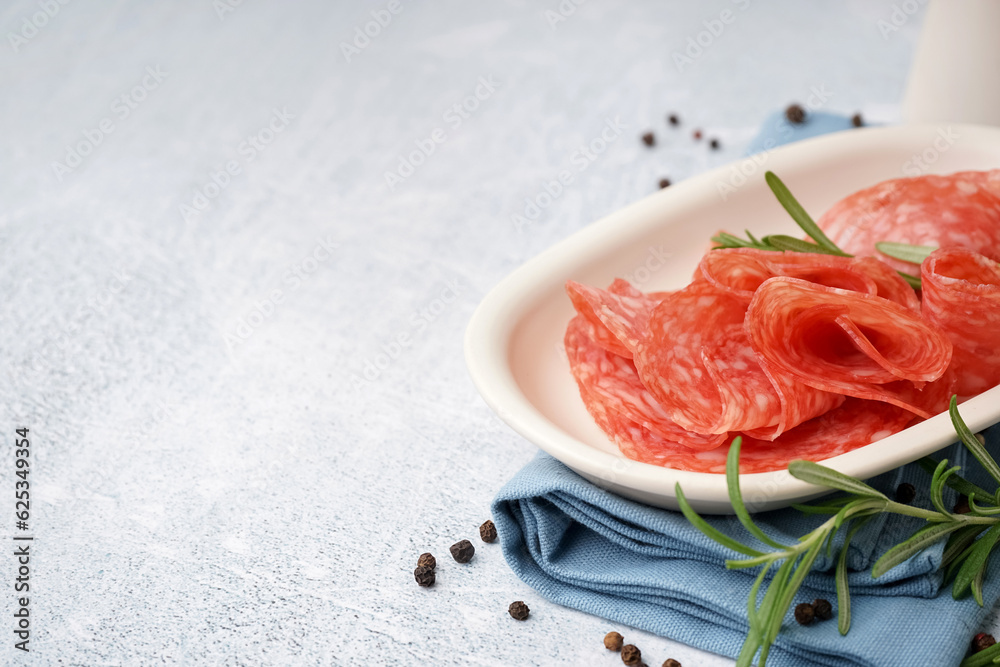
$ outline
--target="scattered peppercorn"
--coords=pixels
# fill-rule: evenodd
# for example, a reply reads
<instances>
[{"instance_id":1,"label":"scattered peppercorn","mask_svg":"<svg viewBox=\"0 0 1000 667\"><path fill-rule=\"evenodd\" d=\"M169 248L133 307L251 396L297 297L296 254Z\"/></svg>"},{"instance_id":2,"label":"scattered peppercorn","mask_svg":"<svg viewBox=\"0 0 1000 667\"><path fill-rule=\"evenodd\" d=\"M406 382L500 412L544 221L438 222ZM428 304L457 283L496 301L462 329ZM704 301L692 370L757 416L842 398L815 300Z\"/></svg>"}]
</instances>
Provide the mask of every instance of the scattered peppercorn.
<instances>
[{"instance_id":1,"label":"scattered peppercorn","mask_svg":"<svg viewBox=\"0 0 1000 667\"><path fill-rule=\"evenodd\" d=\"M432 570L436 568L436 559L432 554L428 553L424 553L419 556L417 566L422 567L428 568Z\"/></svg>"},{"instance_id":2,"label":"scattered peppercorn","mask_svg":"<svg viewBox=\"0 0 1000 667\"><path fill-rule=\"evenodd\" d=\"M709 145L712 150L716 150L720 148L720 143L718 139L714 138L710 140Z\"/></svg>"},{"instance_id":3,"label":"scattered peppercorn","mask_svg":"<svg viewBox=\"0 0 1000 667\"><path fill-rule=\"evenodd\" d=\"M701 140L703 135L701 130L700 129L696 129L692 134L693 138L697 141Z\"/></svg>"},{"instance_id":4,"label":"scattered peppercorn","mask_svg":"<svg viewBox=\"0 0 1000 667\"><path fill-rule=\"evenodd\" d=\"M662 663L662 667L682 667L681 663L674 659L671 658L666 660Z\"/></svg>"},{"instance_id":5,"label":"scattered peppercorn","mask_svg":"<svg viewBox=\"0 0 1000 667\"><path fill-rule=\"evenodd\" d=\"M862 116L860 113L857 113L852 116L851 120L853 127L862 127L864 124Z\"/></svg>"},{"instance_id":6,"label":"scattered peppercorn","mask_svg":"<svg viewBox=\"0 0 1000 667\"><path fill-rule=\"evenodd\" d=\"M450 546L450 552L454 559L455 560L460 563L468 563L474 555L475 549L469 540L462 540Z\"/></svg>"},{"instance_id":7,"label":"scattered peppercorn","mask_svg":"<svg viewBox=\"0 0 1000 667\"><path fill-rule=\"evenodd\" d=\"M634 666L640 665L642 661L641 652L634 644L626 644L621 651L621 657L622 661L625 665Z\"/></svg>"},{"instance_id":8,"label":"scattered peppercorn","mask_svg":"<svg viewBox=\"0 0 1000 667\"><path fill-rule=\"evenodd\" d=\"M659 181L659 185L660 189L663 189L671 185L671 182L669 178L661 178Z\"/></svg>"},{"instance_id":9,"label":"scattered peppercorn","mask_svg":"<svg viewBox=\"0 0 1000 667\"><path fill-rule=\"evenodd\" d=\"M490 543L494 542L497 538L497 531L494 522L491 520L486 520L479 528L480 536L483 542Z\"/></svg>"},{"instance_id":10,"label":"scattered peppercorn","mask_svg":"<svg viewBox=\"0 0 1000 667\"><path fill-rule=\"evenodd\" d=\"M966 514L971 511L968 500L967 496L963 495L959 495L957 499L953 509L953 513L958 514Z\"/></svg>"},{"instance_id":11,"label":"scattered peppercorn","mask_svg":"<svg viewBox=\"0 0 1000 667\"><path fill-rule=\"evenodd\" d=\"M973 639L972 644L972 649L974 653L980 652L996 644L996 640L992 635L984 633L977 633Z\"/></svg>"},{"instance_id":12,"label":"scattered peppercorn","mask_svg":"<svg viewBox=\"0 0 1000 667\"><path fill-rule=\"evenodd\" d=\"M815 615L814 610L812 605L808 603L800 603L795 607L794 615L797 622L802 625L808 625L812 623Z\"/></svg>"},{"instance_id":13,"label":"scattered peppercorn","mask_svg":"<svg viewBox=\"0 0 1000 667\"><path fill-rule=\"evenodd\" d=\"M903 482L896 488L895 497L896 502L909 505L908 504L912 503L916 495L916 489L912 484Z\"/></svg>"},{"instance_id":14,"label":"scattered peppercorn","mask_svg":"<svg viewBox=\"0 0 1000 667\"><path fill-rule=\"evenodd\" d=\"M432 586L435 582L436 578L434 568L420 566L414 570L414 576L415 580L420 586L425 587Z\"/></svg>"},{"instance_id":15,"label":"scattered peppercorn","mask_svg":"<svg viewBox=\"0 0 1000 667\"><path fill-rule=\"evenodd\" d=\"M509 605L508 611L511 617L520 621L526 620L529 616L530 610L526 604L522 601L515 601Z\"/></svg>"},{"instance_id":16,"label":"scattered peppercorn","mask_svg":"<svg viewBox=\"0 0 1000 667\"><path fill-rule=\"evenodd\" d=\"M821 621L830 620L833 615L833 610L832 605L827 599L817 599L813 601L812 605L814 616Z\"/></svg>"},{"instance_id":17,"label":"scattered peppercorn","mask_svg":"<svg viewBox=\"0 0 1000 667\"><path fill-rule=\"evenodd\" d=\"M786 119L793 124L801 124L805 122L806 118L806 112L804 108L797 104L792 104L786 108L785 113Z\"/></svg>"},{"instance_id":18,"label":"scattered peppercorn","mask_svg":"<svg viewBox=\"0 0 1000 667\"><path fill-rule=\"evenodd\" d=\"M647 132L641 136L643 143L647 146L653 146L655 143L655 135L651 132Z\"/></svg>"},{"instance_id":19,"label":"scattered peppercorn","mask_svg":"<svg viewBox=\"0 0 1000 667\"><path fill-rule=\"evenodd\" d=\"M615 651L621 650L623 643L623 636L619 633L615 631L610 631L604 638L604 645L608 650Z\"/></svg>"},{"instance_id":20,"label":"scattered peppercorn","mask_svg":"<svg viewBox=\"0 0 1000 667\"><path fill-rule=\"evenodd\" d=\"M677 126L681 123L679 117L675 114L670 114L668 117L668 121L671 126Z\"/></svg>"}]
</instances>

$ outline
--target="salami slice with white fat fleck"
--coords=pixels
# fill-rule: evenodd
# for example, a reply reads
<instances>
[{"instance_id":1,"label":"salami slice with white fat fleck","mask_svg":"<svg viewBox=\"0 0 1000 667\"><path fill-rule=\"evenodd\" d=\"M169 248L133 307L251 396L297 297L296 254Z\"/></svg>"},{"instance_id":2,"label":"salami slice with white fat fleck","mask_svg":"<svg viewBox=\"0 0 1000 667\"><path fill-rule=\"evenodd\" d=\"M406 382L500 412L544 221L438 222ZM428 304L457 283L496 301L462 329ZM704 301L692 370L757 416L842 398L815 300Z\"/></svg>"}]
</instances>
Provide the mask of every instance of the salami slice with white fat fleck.
<instances>
[{"instance_id":1,"label":"salami slice with white fat fleck","mask_svg":"<svg viewBox=\"0 0 1000 667\"><path fill-rule=\"evenodd\" d=\"M1000 383L1000 266L995 262L977 253L961 249L943 249L933 252L921 266L922 290L922 312L925 318L944 332L955 347L952 366L955 382L953 390L962 396L977 394Z\"/></svg>"},{"instance_id":2,"label":"salami slice with white fat fleck","mask_svg":"<svg viewBox=\"0 0 1000 667\"><path fill-rule=\"evenodd\" d=\"M726 439L726 435L703 435L689 432L675 424L641 383L633 363L627 359L604 350L595 341L595 326L582 315L577 315L570 323L566 332L564 342L571 369L590 413L610 412L641 426L657 437L696 450L707 450L720 446Z\"/></svg>"},{"instance_id":3,"label":"salami slice with white fat fleck","mask_svg":"<svg viewBox=\"0 0 1000 667\"><path fill-rule=\"evenodd\" d=\"M915 310L921 308L916 293L896 271L883 262L872 257L856 258L810 253L766 251L752 248L715 249L704 256L699 266L699 277L749 302L757 288L767 279L778 276L788 276L827 286L880 296Z\"/></svg>"},{"instance_id":4,"label":"salami slice with white fat fleck","mask_svg":"<svg viewBox=\"0 0 1000 667\"><path fill-rule=\"evenodd\" d=\"M889 180L845 197L819 218L818 224L835 244L849 254L878 256L895 268L905 271L913 270L911 265L882 255L874 248L877 242L886 241L942 247L959 247L969 249L996 260L1000 260L1000 170L978 172L961 172L945 176L931 175Z\"/></svg>"},{"instance_id":5,"label":"salami slice with white fat fleck","mask_svg":"<svg viewBox=\"0 0 1000 667\"><path fill-rule=\"evenodd\" d=\"M666 298L653 309L648 321L648 331L635 350L635 363L641 380L674 421L687 430L709 434L755 429L755 435L771 438L838 405L842 398L803 384L780 370L764 371L750 345L744 326L747 305L744 300L705 281L698 281Z\"/></svg>"},{"instance_id":6,"label":"salami slice with white fat fleck","mask_svg":"<svg viewBox=\"0 0 1000 667\"><path fill-rule=\"evenodd\" d=\"M740 453L740 473L753 473L782 470L794 459L819 461L846 453L887 437L904 429L915 419L907 410L885 403L848 398L841 406L810 420L783 434L772 442L758 440L744 435ZM593 416L598 424L616 443L623 454L630 459L659 466L696 472L724 474L727 455L732 438L728 438L726 445L709 451L697 451L678 446L617 415L607 413Z\"/></svg>"},{"instance_id":7,"label":"salami slice with white fat fleck","mask_svg":"<svg viewBox=\"0 0 1000 667\"><path fill-rule=\"evenodd\" d=\"M656 293L647 295L634 288L626 281L619 278L606 290L591 287L572 281L566 282L566 290L576 310L595 326L594 334L599 345L610 352L631 359L639 340L644 334L650 313L662 297Z\"/></svg>"},{"instance_id":8,"label":"salami slice with white fat fleck","mask_svg":"<svg viewBox=\"0 0 1000 667\"><path fill-rule=\"evenodd\" d=\"M755 293L747 312L746 329L753 349L765 367L779 369L811 387L855 397L887 402L905 408L922 417L928 417L938 411L920 392L926 384L944 377L952 355L952 344L939 328L924 321L919 314L881 297L817 285L793 278L777 277L765 281Z\"/></svg>"}]
</instances>

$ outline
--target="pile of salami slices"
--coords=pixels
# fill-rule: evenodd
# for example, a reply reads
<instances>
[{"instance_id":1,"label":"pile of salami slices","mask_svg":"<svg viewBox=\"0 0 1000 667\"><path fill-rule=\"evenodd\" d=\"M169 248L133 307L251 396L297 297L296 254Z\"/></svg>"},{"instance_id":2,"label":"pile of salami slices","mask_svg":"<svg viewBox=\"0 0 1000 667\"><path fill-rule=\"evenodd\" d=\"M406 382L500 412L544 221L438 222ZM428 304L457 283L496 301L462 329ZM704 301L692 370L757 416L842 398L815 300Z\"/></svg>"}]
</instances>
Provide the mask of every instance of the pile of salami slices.
<instances>
[{"instance_id":1,"label":"pile of salami slices","mask_svg":"<svg viewBox=\"0 0 1000 667\"><path fill-rule=\"evenodd\" d=\"M953 392L967 398L1000 382L1000 170L891 180L845 198L818 221L821 228L851 257L742 248L710 250L701 261L691 283L679 291L642 293L620 278L604 290L569 281L566 287L577 313L567 327L564 347L588 412L628 458L689 471L724 473L728 445L736 435L742 435L741 473L781 469L794 459L822 460L874 442L944 410ZM917 270L878 254L873 245L880 240L939 246L920 266L922 289L916 293L895 269Z\"/></svg>"}]
</instances>

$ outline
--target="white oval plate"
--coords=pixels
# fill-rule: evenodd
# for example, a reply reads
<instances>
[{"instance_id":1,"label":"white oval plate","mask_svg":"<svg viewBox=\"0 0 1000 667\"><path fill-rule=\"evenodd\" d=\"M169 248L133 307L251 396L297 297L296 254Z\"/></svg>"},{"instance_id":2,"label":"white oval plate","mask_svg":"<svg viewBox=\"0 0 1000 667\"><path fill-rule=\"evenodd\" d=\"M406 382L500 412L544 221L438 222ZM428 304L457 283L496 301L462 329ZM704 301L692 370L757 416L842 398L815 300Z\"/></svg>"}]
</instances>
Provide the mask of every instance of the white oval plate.
<instances>
[{"instance_id":1,"label":"white oval plate","mask_svg":"<svg viewBox=\"0 0 1000 667\"><path fill-rule=\"evenodd\" d=\"M765 185L764 170L774 170L815 218L845 195L887 179L924 172L940 173L1000 167L1000 129L966 125L944 126L920 125L852 130L806 140L723 167L662 190L583 229L520 267L492 290L476 310L465 335L465 357L472 379L488 405L513 429L593 483L626 497L656 506L677 509L674 488L679 481L695 510L706 513L731 513L724 475L680 471L627 460L587 414L561 346L565 328L574 312L563 286L567 279L604 287L616 277L625 277L642 290L674 289L687 285L713 234L722 229L739 234L800 233ZM870 445L824 461L826 465L863 480L931 453L956 441L946 412ZM775 509L823 494L817 487L796 480L785 471L741 475L741 489L751 511ZM1000 390L998 386L962 404L962 414L974 432L1000 421Z\"/></svg>"}]
</instances>

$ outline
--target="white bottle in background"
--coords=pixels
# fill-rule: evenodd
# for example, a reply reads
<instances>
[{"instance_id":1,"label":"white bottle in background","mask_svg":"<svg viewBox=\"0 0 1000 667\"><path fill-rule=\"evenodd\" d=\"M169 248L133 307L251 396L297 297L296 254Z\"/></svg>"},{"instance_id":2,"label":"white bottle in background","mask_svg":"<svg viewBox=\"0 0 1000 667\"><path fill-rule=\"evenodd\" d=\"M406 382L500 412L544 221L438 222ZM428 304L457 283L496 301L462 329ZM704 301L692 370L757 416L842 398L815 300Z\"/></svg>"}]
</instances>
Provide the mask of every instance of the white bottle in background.
<instances>
[{"instance_id":1,"label":"white bottle in background","mask_svg":"<svg viewBox=\"0 0 1000 667\"><path fill-rule=\"evenodd\" d=\"M927 8L902 107L903 120L909 123L932 122L949 122L1000 125L1000 0L931 0Z\"/></svg>"}]
</instances>

